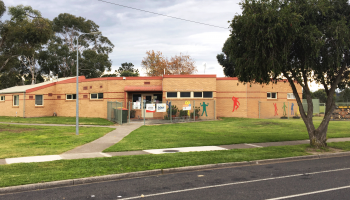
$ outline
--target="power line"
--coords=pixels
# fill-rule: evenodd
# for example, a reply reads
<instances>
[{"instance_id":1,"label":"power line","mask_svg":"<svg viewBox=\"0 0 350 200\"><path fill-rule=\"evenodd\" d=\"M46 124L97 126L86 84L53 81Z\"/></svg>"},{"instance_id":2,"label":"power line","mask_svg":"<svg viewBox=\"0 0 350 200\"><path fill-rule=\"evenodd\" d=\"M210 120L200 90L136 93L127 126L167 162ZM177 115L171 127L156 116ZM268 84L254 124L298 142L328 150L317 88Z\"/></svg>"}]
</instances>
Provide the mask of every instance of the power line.
<instances>
[{"instance_id":1,"label":"power line","mask_svg":"<svg viewBox=\"0 0 350 200\"><path fill-rule=\"evenodd\" d=\"M158 13L149 11L136 8L132 7L119 4L115 3L102 0L97 0L105 3L107 3L123 7L136 10L149 13L153 14L167 17L176 19L185 21L199 24L204 25L210 26L218 28L226 29L230 29L228 28L227 28L219 26L203 23L194 21L181 18L171 16Z\"/></svg>"}]
</instances>

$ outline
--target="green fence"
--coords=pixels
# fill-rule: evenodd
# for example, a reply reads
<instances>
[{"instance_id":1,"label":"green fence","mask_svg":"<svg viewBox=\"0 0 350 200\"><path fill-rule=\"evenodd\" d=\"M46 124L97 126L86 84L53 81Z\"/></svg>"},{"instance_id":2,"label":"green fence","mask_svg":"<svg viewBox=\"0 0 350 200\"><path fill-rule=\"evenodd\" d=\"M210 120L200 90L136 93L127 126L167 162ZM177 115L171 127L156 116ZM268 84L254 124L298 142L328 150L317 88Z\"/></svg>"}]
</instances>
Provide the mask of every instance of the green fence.
<instances>
[{"instance_id":1,"label":"green fence","mask_svg":"<svg viewBox=\"0 0 350 200\"><path fill-rule=\"evenodd\" d=\"M107 118L110 122L111 121L115 122L121 125L122 124L127 122L126 119L127 119L128 111L127 109L123 109L123 102L107 102Z\"/></svg>"}]
</instances>

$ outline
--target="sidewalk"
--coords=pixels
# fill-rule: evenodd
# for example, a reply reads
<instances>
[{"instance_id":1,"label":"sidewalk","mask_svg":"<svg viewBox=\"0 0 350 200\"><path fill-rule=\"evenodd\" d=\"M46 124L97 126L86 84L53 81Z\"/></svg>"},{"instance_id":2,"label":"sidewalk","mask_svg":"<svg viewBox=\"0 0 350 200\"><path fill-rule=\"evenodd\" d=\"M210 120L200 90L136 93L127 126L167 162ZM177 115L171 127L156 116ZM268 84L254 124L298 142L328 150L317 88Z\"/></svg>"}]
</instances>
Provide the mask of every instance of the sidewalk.
<instances>
[{"instance_id":1,"label":"sidewalk","mask_svg":"<svg viewBox=\"0 0 350 200\"><path fill-rule=\"evenodd\" d=\"M175 153L178 152L210 151L223 150L238 149L253 148L257 148L273 146L284 146L291 145L308 144L309 140L288 141L276 142L258 143L242 144L238 144L215 146L180 147L178 148L154 149L138 151L117 152L113 152L103 153L104 148L107 148L112 145L118 142L132 131L136 129L142 125L139 124L128 125L120 126L117 130L113 131L102 137L92 142L76 148L72 150L59 155L50 155L40 156L26 157L12 158L0 159L0 165L16 163L44 162L57 160L68 159L94 158L99 157L127 156L130 155L153 154ZM328 142L341 142L350 141L350 137L347 138L336 138L328 139L327 143Z\"/></svg>"}]
</instances>

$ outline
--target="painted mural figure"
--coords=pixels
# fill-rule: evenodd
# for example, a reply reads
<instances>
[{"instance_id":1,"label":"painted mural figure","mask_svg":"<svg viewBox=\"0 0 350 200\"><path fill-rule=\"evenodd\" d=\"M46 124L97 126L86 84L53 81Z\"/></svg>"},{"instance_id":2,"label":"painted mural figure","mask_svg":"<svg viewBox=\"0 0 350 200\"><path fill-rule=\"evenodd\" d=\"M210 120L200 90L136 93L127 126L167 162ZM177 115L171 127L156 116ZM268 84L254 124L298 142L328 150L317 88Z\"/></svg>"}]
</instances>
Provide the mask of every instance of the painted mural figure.
<instances>
[{"instance_id":1,"label":"painted mural figure","mask_svg":"<svg viewBox=\"0 0 350 200\"><path fill-rule=\"evenodd\" d=\"M285 101L283 104L283 108L282 106L283 110L283 116L286 116L287 114L286 110L287 106L285 105Z\"/></svg>"},{"instance_id":2,"label":"painted mural figure","mask_svg":"<svg viewBox=\"0 0 350 200\"><path fill-rule=\"evenodd\" d=\"M241 103L237 100L240 99L233 96L232 98L233 102L233 108L232 112L233 112L239 108L240 104Z\"/></svg>"},{"instance_id":3,"label":"painted mural figure","mask_svg":"<svg viewBox=\"0 0 350 200\"><path fill-rule=\"evenodd\" d=\"M208 115L207 114L206 107L209 106L209 103L207 104L206 105L204 101L202 106L202 103L199 104L203 107L203 111L201 117L202 115L203 117L204 111L207 117Z\"/></svg>"},{"instance_id":4,"label":"painted mural figure","mask_svg":"<svg viewBox=\"0 0 350 200\"><path fill-rule=\"evenodd\" d=\"M274 116L278 115L277 111L278 111L277 107L277 103L273 103L275 109L275 113Z\"/></svg>"},{"instance_id":5,"label":"painted mural figure","mask_svg":"<svg viewBox=\"0 0 350 200\"><path fill-rule=\"evenodd\" d=\"M294 108L294 103L292 103L291 106L291 115L294 115L294 109L293 106Z\"/></svg>"}]
</instances>

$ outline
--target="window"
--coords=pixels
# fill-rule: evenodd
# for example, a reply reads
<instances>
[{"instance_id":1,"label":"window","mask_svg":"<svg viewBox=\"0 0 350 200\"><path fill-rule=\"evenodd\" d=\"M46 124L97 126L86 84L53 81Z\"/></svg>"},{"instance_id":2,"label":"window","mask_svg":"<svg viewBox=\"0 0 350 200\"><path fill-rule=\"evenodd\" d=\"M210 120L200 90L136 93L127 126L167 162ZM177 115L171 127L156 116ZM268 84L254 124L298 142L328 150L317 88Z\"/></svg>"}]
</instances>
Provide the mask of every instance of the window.
<instances>
[{"instance_id":1,"label":"window","mask_svg":"<svg viewBox=\"0 0 350 200\"><path fill-rule=\"evenodd\" d=\"M287 99L296 99L293 93L287 93Z\"/></svg>"},{"instance_id":2,"label":"window","mask_svg":"<svg viewBox=\"0 0 350 200\"><path fill-rule=\"evenodd\" d=\"M90 99L103 99L103 93L93 93L91 94L90 95Z\"/></svg>"},{"instance_id":3,"label":"window","mask_svg":"<svg viewBox=\"0 0 350 200\"><path fill-rule=\"evenodd\" d=\"M267 99L277 99L277 93L268 92L267 95Z\"/></svg>"},{"instance_id":4,"label":"window","mask_svg":"<svg viewBox=\"0 0 350 200\"><path fill-rule=\"evenodd\" d=\"M5 101L5 96L0 96L0 101Z\"/></svg>"},{"instance_id":5,"label":"window","mask_svg":"<svg viewBox=\"0 0 350 200\"><path fill-rule=\"evenodd\" d=\"M38 106L42 106L43 104L43 95L35 95L35 105Z\"/></svg>"},{"instance_id":6,"label":"window","mask_svg":"<svg viewBox=\"0 0 350 200\"><path fill-rule=\"evenodd\" d=\"M206 98L213 98L213 92L203 92L203 97Z\"/></svg>"},{"instance_id":7,"label":"window","mask_svg":"<svg viewBox=\"0 0 350 200\"><path fill-rule=\"evenodd\" d=\"M180 92L180 97L183 98L190 98L191 96L191 92Z\"/></svg>"},{"instance_id":8,"label":"window","mask_svg":"<svg viewBox=\"0 0 350 200\"><path fill-rule=\"evenodd\" d=\"M203 93L201 92L194 92L194 93L193 97L196 98L202 98L203 97Z\"/></svg>"},{"instance_id":9,"label":"window","mask_svg":"<svg viewBox=\"0 0 350 200\"><path fill-rule=\"evenodd\" d=\"M133 97L132 102L141 102L141 94L133 94Z\"/></svg>"},{"instance_id":10,"label":"window","mask_svg":"<svg viewBox=\"0 0 350 200\"><path fill-rule=\"evenodd\" d=\"M66 100L75 100L76 98L76 94L67 94L66 96Z\"/></svg>"},{"instance_id":11,"label":"window","mask_svg":"<svg viewBox=\"0 0 350 200\"><path fill-rule=\"evenodd\" d=\"M193 92L193 97L196 98L213 98L213 92L205 91L207 92Z\"/></svg>"},{"instance_id":12,"label":"window","mask_svg":"<svg viewBox=\"0 0 350 200\"><path fill-rule=\"evenodd\" d=\"M15 106L19 106L19 95L14 95L13 98L13 105Z\"/></svg>"},{"instance_id":13,"label":"window","mask_svg":"<svg viewBox=\"0 0 350 200\"><path fill-rule=\"evenodd\" d=\"M177 98L177 92L167 92L167 98Z\"/></svg>"}]
</instances>

